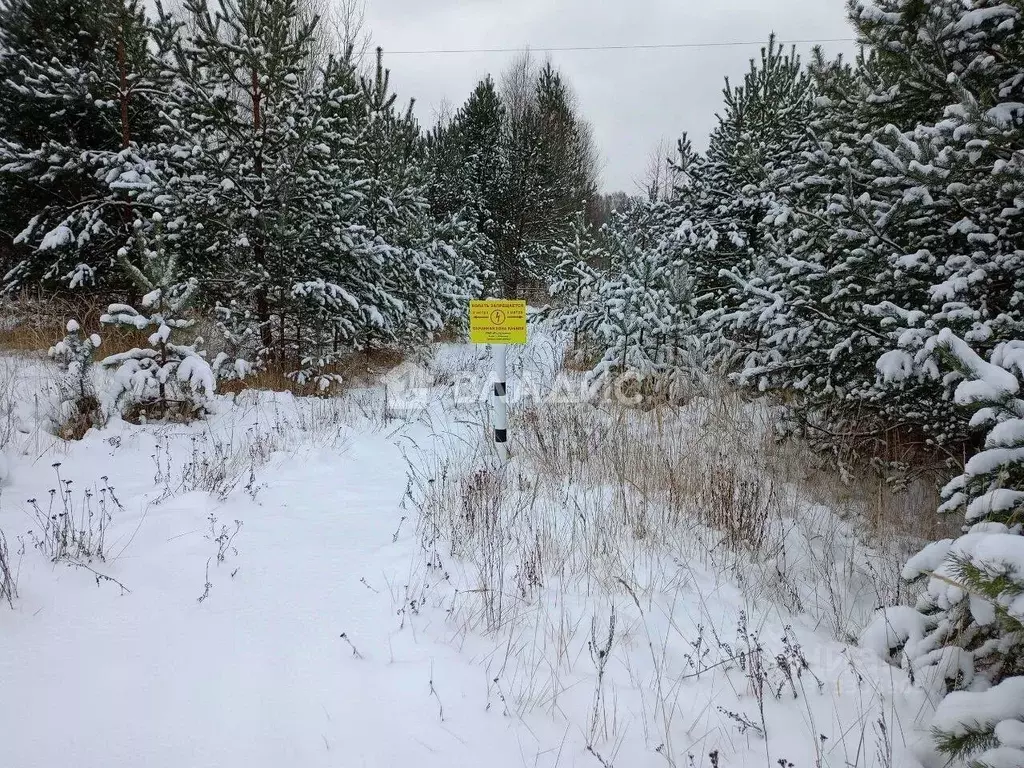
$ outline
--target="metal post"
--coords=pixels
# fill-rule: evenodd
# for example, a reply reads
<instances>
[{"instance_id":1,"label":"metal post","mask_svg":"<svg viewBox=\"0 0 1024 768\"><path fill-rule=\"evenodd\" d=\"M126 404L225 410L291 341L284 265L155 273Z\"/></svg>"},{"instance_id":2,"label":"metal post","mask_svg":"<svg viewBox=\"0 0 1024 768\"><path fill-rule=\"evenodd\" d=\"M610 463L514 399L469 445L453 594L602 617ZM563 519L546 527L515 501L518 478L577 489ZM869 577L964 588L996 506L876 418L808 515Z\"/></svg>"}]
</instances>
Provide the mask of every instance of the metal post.
<instances>
[{"instance_id":1,"label":"metal post","mask_svg":"<svg viewBox=\"0 0 1024 768\"><path fill-rule=\"evenodd\" d=\"M494 439L498 457L501 463L506 463L509 457L508 442L507 387L507 346L503 344L496 344L492 346L494 357L496 380L494 386L494 412L493 417Z\"/></svg>"}]
</instances>

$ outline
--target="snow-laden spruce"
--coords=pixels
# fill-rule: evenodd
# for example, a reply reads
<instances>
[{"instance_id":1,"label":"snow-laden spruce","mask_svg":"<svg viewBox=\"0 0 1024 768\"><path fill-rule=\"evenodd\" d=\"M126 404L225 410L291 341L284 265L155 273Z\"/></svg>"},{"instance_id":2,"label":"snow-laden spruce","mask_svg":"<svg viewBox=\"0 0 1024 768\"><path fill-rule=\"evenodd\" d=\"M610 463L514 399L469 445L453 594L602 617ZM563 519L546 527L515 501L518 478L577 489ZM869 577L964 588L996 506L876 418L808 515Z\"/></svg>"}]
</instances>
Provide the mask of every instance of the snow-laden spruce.
<instances>
[{"instance_id":1,"label":"snow-laden spruce","mask_svg":"<svg viewBox=\"0 0 1024 768\"><path fill-rule=\"evenodd\" d=\"M20 258L4 280L8 287L27 287L39 281L77 287L110 279L116 250L131 240L132 211L139 196L157 184L158 169L148 160L144 147L152 139L159 114L157 80L150 49L151 33L141 0L99 0L85 4L62 1L14 0L4 3L0 42L0 228L13 234Z\"/></svg>"},{"instance_id":2,"label":"snow-laden spruce","mask_svg":"<svg viewBox=\"0 0 1024 768\"><path fill-rule=\"evenodd\" d=\"M103 425L104 413L97 395L96 385L93 377L94 355L101 345L101 337L95 333L84 335L79 322L72 318L66 323L66 336L49 349L48 354L61 368L63 375L58 382L58 391L60 398L57 408L57 433L66 438L81 437L90 427Z\"/></svg>"},{"instance_id":3,"label":"snow-laden spruce","mask_svg":"<svg viewBox=\"0 0 1024 768\"><path fill-rule=\"evenodd\" d=\"M157 216L155 232L147 235L143 222L137 221L134 253L123 247L117 255L122 267L143 295L137 308L121 303L111 304L101 319L103 324L125 326L136 331L152 331L148 337L149 346L111 355L100 361L102 366L114 369L111 390L107 393L111 407L133 418L174 418L189 419L204 415L216 389L216 380L210 364L199 349L202 339L198 338L190 345L180 343L171 336L193 326L196 321L185 314L196 297L199 286L195 279L182 279L176 257L167 251L160 231L161 219Z\"/></svg>"},{"instance_id":4,"label":"snow-laden spruce","mask_svg":"<svg viewBox=\"0 0 1024 768\"><path fill-rule=\"evenodd\" d=\"M664 202L636 200L624 211L618 211L603 234L604 246L598 249L580 229L580 223L568 242L558 248L559 264L550 290L556 303L547 312L556 327L572 331L578 364L585 362L592 367L587 378L595 391L625 372L648 393L675 400L684 395L698 364L693 280L676 246L678 240L687 240L685 229L670 233L665 226L667 208ZM598 273L590 264L599 258L612 262L606 273Z\"/></svg>"},{"instance_id":5,"label":"snow-laden spruce","mask_svg":"<svg viewBox=\"0 0 1024 768\"><path fill-rule=\"evenodd\" d=\"M965 377L954 392L957 404L974 409L972 424L989 428L983 448L966 463L964 473L945 485L940 513L965 515L963 535L931 543L905 565L902 576L909 581L923 580L926 586L915 608L899 607L883 609L865 632L861 642L885 657L898 661L939 703L931 724L939 749L948 755L972 758L978 766L1006 768L1024 765L1024 744L1018 738L1024 730L1024 400L1020 396L1020 380L1024 378L1024 343L1003 341L994 351L989 363L947 328L936 337L936 351L954 363Z\"/></svg>"}]
</instances>

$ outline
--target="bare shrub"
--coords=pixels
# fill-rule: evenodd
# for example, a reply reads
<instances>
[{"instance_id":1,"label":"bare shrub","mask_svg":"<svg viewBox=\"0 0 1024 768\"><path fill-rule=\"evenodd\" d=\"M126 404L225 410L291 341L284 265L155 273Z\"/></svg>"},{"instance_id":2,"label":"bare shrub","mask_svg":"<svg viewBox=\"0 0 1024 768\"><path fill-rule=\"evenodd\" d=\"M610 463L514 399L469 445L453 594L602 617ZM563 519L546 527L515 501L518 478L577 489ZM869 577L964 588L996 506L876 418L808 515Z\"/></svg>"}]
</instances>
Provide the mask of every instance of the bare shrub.
<instances>
[{"instance_id":1,"label":"bare shrub","mask_svg":"<svg viewBox=\"0 0 1024 768\"><path fill-rule=\"evenodd\" d=\"M3 531L0 529L0 601L6 601L10 607L13 607L13 601L18 597L17 584L17 574L11 563L10 554L7 541Z\"/></svg>"},{"instance_id":2,"label":"bare shrub","mask_svg":"<svg viewBox=\"0 0 1024 768\"><path fill-rule=\"evenodd\" d=\"M93 559L105 560L106 535L113 510L124 510L106 476L101 478L100 483L91 488L87 487L77 494L73 486L73 481L64 479L60 472L60 462L52 464L56 477L56 487L49 489L49 502L44 510L36 498L28 499L37 526L28 532L36 547L53 561L87 562Z\"/></svg>"}]
</instances>

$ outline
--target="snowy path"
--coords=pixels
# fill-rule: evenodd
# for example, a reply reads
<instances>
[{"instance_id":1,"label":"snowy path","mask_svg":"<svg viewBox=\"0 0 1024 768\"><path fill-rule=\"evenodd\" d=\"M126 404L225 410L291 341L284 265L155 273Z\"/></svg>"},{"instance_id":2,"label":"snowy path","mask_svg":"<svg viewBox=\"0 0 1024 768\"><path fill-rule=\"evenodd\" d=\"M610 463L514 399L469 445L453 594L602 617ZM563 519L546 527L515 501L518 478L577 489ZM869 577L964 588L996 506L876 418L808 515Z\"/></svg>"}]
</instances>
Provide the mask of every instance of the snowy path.
<instances>
[{"instance_id":1,"label":"snowy path","mask_svg":"<svg viewBox=\"0 0 1024 768\"><path fill-rule=\"evenodd\" d=\"M445 766L478 764L495 753L518 757L516 739L503 719L485 716L480 673L451 649L400 630L391 589L401 594L410 563L411 520L397 544L391 541L403 515L399 507L406 487L406 464L396 443L404 431L416 435L418 426L348 434L342 446L298 451L274 460L273 479L252 498L239 488L222 504L199 492L149 505L157 446L152 431L124 425L116 451L108 441L112 434L91 435L62 458L62 476L90 484L106 473L127 510L116 518L112 539L138 532L120 558L96 568L117 578L133 591L123 597L112 583L97 585L87 571L51 565L30 546L22 561L21 598L14 611L0 610L0 632L6 649L0 657L0 765L24 768L65 764L72 755L77 766ZM22 466L4 492L1 522L13 532L30 496L45 497L51 459L44 457L32 467ZM216 565L217 544L207 538L211 513L221 524L244 520L234 544L238 551ZM200 604L207 560L212 556L209 597ZM189 448L185 434L169 439L171 453ZM341 635L344 631L364 658L357 659ZM430 695L433 669L438 695Z\"/></svg>"}]
</instances>

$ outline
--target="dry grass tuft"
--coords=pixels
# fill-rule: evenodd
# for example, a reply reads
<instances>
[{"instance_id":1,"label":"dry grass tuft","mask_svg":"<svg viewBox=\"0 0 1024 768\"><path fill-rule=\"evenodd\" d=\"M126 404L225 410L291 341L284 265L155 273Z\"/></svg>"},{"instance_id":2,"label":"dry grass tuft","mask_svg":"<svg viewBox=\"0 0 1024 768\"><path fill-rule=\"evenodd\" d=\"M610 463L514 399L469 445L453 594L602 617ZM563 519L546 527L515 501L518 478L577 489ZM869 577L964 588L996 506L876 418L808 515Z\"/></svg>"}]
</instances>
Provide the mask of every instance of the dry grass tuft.
<instances>
[{"instance_id":1,"label":"dry grass tuft","mask_svg":"<svg viewBox=\"0 0 1024 768\"><path fill-rule=\"evenodd\" d=\"M218 380L217 385L217 391L224 393L238 393L250 390L264 390L278 392L290 392L298 396L312 394L313 385L308 383L303 385L286 376L291 367L279 364L272 364L260 370L255 371L244 379Z\"/></svg>"},{"instance_id":2,"label":"dry grass tuft","mask_svg":"<svg viewBox=\"0 0 1024 768\"><path fill-rule=\"evenodd\" d=\"M101 325L100 318L108 306L107 301L96 298L77 301L55 298L42 301L1 302L0 308L0 350L27 353L44 353L57 342L65 337L67 321L74 318L79 321L85 335L96 333L103 339L100 354L104 356L124 352L147 344L148 333L132 330L122 326L114 327Z\"/></svg>"},{"instance_id":3,"label":"dry grass tuft","mask_svg":"<svg viewBox=\"0 0 1024 768\"><path fill-rule=\"evenodd\" d=\"M74 401L74 408L68 415L57 427L57 436L65 440L81 440L91 428L102 426L104 422L102 410L100 403L96 397L91 395L79 396Z\"/></svg>"},{"instance_id":4,"label":"dry grass tuft","mask_svg":"<svg viewBox=\"0 0 1024 768\"><path fill-rule=\"evenodd\" d=\"M570 344L566 346L562 362L562 369L567 371L579 373L587 373L594 369L601 358L600 352L595 348L589 348L583 345L577 344Z\"/></svg>"},{"instance_id":5,"label":"dry grass tuft","mask_svg":"<svg viewBox=\"0 0 1024 768\"><path fill-rule=\"evenodd\" d=\"M18 597L17 584L17 570L12 564L6 538L1 528L0 530L0 602L7 602L9 607L13 607L13 601Z\"/></svg>"},{"instance_id":6,"label":"dry grass tuft","mask_svg":"<svg viewBox=\"0 0 1024 768\"><path fill-rule=\"evenodd\" d=\"M56 327L50 328L45 327L41 328L20 324L9 328L0 328L0 350L15 352L41 352L46 350L62 337L56 336L59 332Z\"/></svg>"},{"instance_id":7,"label":"dry grass tuft","mask_svg":"<svg viewBox=\"0 0 1024 768\"><path fill-rule=\"evenodd\" d=\"M467 335L464 328L456 326L446 326L439 331L433 334L433 341L437 343L461 343L466 341Z\"/></svg>"},{"instance_id":8,"label":"dry grass tuft","mask_svg":"<svg viewBox=\"0 0 1024 768\"><path fill-rule=\"evenodd\" d=\"M372 385L382 376L402 363L406 356L406 351L396 347L381 347L373 349L353 352L341 361L326 367L323 373L341 375L341 384L333 384L325 390L319 389L314 381L300 382L290 375L296 368L295 362L276 362L263 367L244 379L225 380L218 382L218 391L225 393L237 393L249 390L265 390L279 392L289 392L297 396L316 396L320 397L335 396L354 387Z\"/></svg>"}]
</instances>

